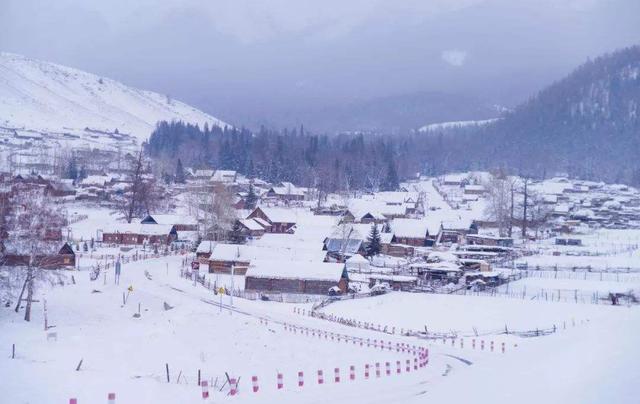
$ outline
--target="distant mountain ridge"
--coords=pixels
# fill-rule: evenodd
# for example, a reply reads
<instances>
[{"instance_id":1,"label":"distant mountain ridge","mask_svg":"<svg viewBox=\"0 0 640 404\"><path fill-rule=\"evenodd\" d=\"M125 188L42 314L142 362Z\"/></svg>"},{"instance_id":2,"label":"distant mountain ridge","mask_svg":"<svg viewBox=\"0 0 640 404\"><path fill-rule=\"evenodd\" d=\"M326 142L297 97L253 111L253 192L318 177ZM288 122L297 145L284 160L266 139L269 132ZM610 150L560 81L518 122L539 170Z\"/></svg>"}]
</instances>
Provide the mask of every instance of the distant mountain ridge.
<instances>
[{"instance_id":1,"label":"distant mountain ridge","mask_svg":"<svg viewBox=\"0 0 640 404\"><path fill-rule=\"evenodd\" d=\"M127 135L139 143L147 139L159 120L181 120L193 124L226 127L226 123L193 107L163 95L130 87L117 81L75 69L10 53L0 53L0 127L40 132L67 133L84 136L84 132L101 133L113 133Z\"/></svg>"},{"instance_id":2,"label":"distant mountain ridge","mask_svg":"<svg viewBox=\"0 0 640 404\"><path fill-rule=\"evenodd\" d=\"M495 164L508 166L520 171L547 172L554 170L581 177L640 183L640 46L633 46L599 57L580 66L565 78L549 86L500 120L481 128L485 156L493 156Z\"/></svg>"}]
</instances>

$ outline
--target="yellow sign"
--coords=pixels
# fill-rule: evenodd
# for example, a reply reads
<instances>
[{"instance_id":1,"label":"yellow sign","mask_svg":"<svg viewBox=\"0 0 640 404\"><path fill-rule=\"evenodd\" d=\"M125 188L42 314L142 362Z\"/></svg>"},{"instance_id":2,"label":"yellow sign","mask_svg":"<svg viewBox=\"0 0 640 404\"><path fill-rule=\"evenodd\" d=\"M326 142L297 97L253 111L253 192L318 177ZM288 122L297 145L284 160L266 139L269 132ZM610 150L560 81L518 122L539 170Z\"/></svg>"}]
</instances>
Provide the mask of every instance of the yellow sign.
<instances>
[{"instance_id":1,"label":"yellow sign","mask_svg":"<svg viewBox=\"0 0 640 404\"><path fill-rule=\"evenodd\" d=\"M218 293L223 294L225 293L225 291L224 287L220 287L218 290Z\"/></svg>"}]
</instances>

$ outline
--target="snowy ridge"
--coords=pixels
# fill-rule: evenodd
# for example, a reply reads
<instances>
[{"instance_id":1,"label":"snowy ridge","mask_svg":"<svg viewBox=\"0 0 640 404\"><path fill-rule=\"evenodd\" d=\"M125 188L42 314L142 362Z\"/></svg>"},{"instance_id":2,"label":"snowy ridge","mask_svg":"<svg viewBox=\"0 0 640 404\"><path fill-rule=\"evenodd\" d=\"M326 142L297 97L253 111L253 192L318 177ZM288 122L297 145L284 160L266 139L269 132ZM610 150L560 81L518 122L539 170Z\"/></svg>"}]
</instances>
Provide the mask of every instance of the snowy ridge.
<instances>
[{"instance_id":1,"label":"snowy ridge","mask_svg":"<svg viewBox=\"0 0 640 404\"><path fill-rule=\"evenodd\" d=\"M44 132L66 132L77 133L86 129L96 132L113 133L117 129L120 134L128 134L139 142L146 140L159 120L180 120L194 124L224 127L228 124L182 102L170 99L160 94L133 88L116 81L79 70L10 53L0 53L0 126L4 127Z\"/></svg>"},{"instance_id":2,"label":"snowy ridge","mask_svg":"<svg viewBox=\"0 0 640 404\"><path fill-rule=\"evenodd\" d=\"M439 130L444 130L448 129L465 127L474 126L482 126L490 124L497 121L502 118L493 118L491 119L479 120L457 121L445 122L430 124L424 126L418 129L419 132L429 132Z\"/></svg>"}]
</instances>

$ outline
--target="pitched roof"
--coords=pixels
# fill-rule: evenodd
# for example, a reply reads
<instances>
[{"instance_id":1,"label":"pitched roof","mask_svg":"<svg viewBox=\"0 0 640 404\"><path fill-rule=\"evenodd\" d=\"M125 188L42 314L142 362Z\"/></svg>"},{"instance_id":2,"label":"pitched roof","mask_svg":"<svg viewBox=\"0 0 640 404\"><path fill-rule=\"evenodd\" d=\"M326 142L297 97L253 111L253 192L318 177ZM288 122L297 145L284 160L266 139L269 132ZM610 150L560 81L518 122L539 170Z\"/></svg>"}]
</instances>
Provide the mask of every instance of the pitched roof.
<instances>
[{"instance_id":1,"label":"pitched roof","mask_svg":"<svg viewBox=\"0 0 640 404\"><path fill-rule=\"evenodd\" d=\"M290 279L313 280L339 282L341 278L345 268L344 264L317 262L296 262L280 260L256 260L251 262L246 274L247 277L277 279Z\"/></svg>"},{"instance_id":2,"label":"pitched roof","mask_svg":"<svg viewBox=\"0 0 640 404\"><path fill-rule=\"evenodd\" d=\"M425 238L429 229L429 224L427 221L420 219L409 219L399 218L393 220L391 224L391 229L396 237L409 238Z\"/></svg>"}]
</instances>

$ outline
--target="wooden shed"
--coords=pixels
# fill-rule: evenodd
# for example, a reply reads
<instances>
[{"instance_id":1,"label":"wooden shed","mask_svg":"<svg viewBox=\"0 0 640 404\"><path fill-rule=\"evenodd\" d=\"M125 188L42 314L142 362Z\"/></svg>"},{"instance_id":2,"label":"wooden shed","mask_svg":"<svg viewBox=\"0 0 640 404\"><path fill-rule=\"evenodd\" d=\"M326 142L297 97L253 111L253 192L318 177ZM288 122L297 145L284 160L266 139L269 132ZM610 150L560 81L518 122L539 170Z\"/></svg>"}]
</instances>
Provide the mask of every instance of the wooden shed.
<instances>
[{"instance_id":1,"label":"wooden shed","mask_svg":"<svg viewBox=\"0 0 640 404\"><path fill-rule=\"evenodd\" d=\"M317 262L302 262L275 260L254 260L251 264L246 274L245 281L245 290L300 294L309 294L326 295L330 289L337 286L343 294L348 290L348 275L345 264Z\"/></svg>"}]
</instances>

